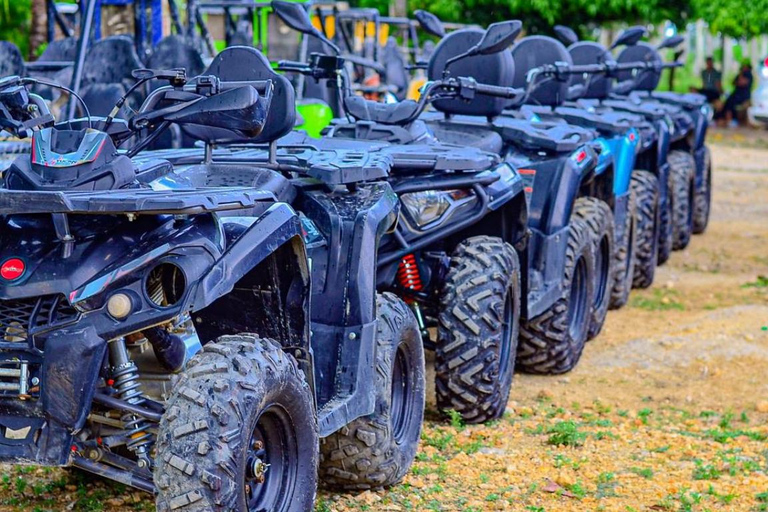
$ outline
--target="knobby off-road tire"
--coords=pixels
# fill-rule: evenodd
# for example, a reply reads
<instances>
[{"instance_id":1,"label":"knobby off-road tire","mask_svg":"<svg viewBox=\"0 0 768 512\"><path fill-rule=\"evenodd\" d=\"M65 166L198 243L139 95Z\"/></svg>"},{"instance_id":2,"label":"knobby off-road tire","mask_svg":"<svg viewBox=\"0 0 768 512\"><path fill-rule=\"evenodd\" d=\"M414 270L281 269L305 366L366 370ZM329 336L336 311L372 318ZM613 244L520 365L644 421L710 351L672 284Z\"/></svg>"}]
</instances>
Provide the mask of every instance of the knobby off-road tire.
<instances>
[{"instance_id":1,"label":"knobby off-road tire","mask_svg":"<svg viewBox=\"0 0 768 512\"><path fill-rule=\"evenodd\" d=\"M636 202L635 195L630 188L628 208L624 220L625 244L616 244L612 261L614 281L610 293L609 309L618 309L624 306L628 301L633 283L637 244L636 231Z\"/></svg>"},{"instance_id":2,"label":"knobby off-road tire","mask_svg":"<svg viewBox=\"0 0 768 512\"><path fill-rule=\"evenodd\" d=\"M158 492L157 509L161 512L173 511L194 512L265 510L285 512L302 512L312 509L317 485L318 435L312 395L308 384L292 358L284 353L276 342L249 334L222 337L207 346L190 361L188 369L175 386L159 427L154 477ZM265 470L262 483L253 478L256 467ZM259 466L259 460L269 466Z\"/></svg>"},{"instance_id":3,"label":"knobby off-road tire","mask_svg":"<svg viewBox=\"0 0 768 512\"><path fill-rule=\"evenodd\" d=\"M661 198L660 196L659 217L657 267L665 264L669 259L672 253L673 237L673 191L671 185L671 169L668 177L666 183L660 183L660 187L665 186L667 198L665 204L661 204Z\"/></svg>"},{"instance_id":4,"label":"knobby off-road tire","mask_svg":"<svg viewBox=\"0 0 768 512\"><path fill-rule=\"evenodd\" d=\"M659 236L659 182L657 177L648 171L638 170L632 172L631 189L635 199L636 247L633 287L638 288L648 288L653 282L657 265Z\"/></svg>"},{"instance_id":5,"label":"knobby off-road tire","mask_svg":"<svg viewBox=\"0 0 768 512\"><path fill-rule=\"evenodd\" d=\"M320 442L320 477L324 484L332 488L351 490L376 489L396 484L402 480L413 462L419 442L425 403L425 367L423 345L418 325L412 312L404 302L391 293L384 293L377 296L377 319L375 382L370 384L377 388L374 414L355 420Z\"/></svg>"},{"instance_id":6,"label":"knobby off-road tire","mask_svg":"<svg viewBox=\"0 0 768 512\"><path fill-rule=\"evenodd\" d=\"M594 296L590 309L587 341L595 338L602 329L607 315L611 296L611 288L615 280L613 257L615 246L615 236L613 214L608 204L601 200L593 197L583 197L577 199L575 203L572 218L581 219L586 223L593 246L594 262Z\"/></svg>"},{"instance_id":7,"label":"knobby off-road tire","mask_svg":"<svg viewBox=\"0 0 768 512\"><path fill-rule=\"evenodd\" d=\"M514 372L519 331L521 275L518 255L510 245L495 237L479 236L467 239L457 246L451 257L450 267L441 291L437 344L435 354L436 390L437 405L440 410L456 410L466 423L481 423L501 417L505 411Z\"/></svg>"},{"instance_id":8,"label":"knobby off-road tire","mask_svg":"<svg viewBox=\"0 0 768 512\"><path fill-rule=\"evenodd\" d=\"M712 185L712 172L711 155L709 147L705 147L704 166L704 189L700 191L696 191L695 195L693 217L693 234L701 234L706 230L709 221L711 205Z\"/></svg>"},{"instance_id":9,"label":"knobby off-road tire","mask_svg":"<svg viewBox=\"0 0 768 512\"><path fill-rule=\"evenodd\" d=\"M694 186L695 160L690 153L680 150L674 150L669 153L670 171L670 189L672 200L672 250L682 250L689 244L693 226Z\"/></svg>"},{"instance_id":10,"label":"knobby off-road tire","mask_svg":"<svg viewBox=\"0 0 768 512\"><path fill-rule=\"evenodd\" d=\"M549 309L536 317L521 322L521 334L517 362L518 368L529 373L542 374L558 374L567 372L574 368L580 358L586 341L589 318L589 312L594 292L594 256L588 227L583 220L572 218L568 237L561 295Z\"/></svg>"}]
</instances>

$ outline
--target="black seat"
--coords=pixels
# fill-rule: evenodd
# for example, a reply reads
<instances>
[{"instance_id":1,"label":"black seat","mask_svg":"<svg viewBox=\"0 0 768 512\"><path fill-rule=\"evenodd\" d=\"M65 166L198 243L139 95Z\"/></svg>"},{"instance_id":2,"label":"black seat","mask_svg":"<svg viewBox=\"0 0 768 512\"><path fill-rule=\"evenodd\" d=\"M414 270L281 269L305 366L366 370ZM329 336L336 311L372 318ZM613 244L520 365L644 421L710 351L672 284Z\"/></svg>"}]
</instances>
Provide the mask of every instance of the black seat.
<instances>
[{"instance_id":1,"label":"black seat","mask_svg":"<svg viewBox=\"0 0 768 512\"><path fill-rule=\"evenodd\" d=\"M37 62L67 62L76 60L77 48L77 39L74 37L68 37L63 39L52 41L47 45L44 51L37 60Z\"/></svg>"},{"instance_id":2,"label":"black seat","mask_svg":"<svg viewBox=\"0 0 768 512\"><path fill-rule=\"evenodd\" d=\"M134 83L132 72L136 69L144 67L135 50L133 40L126 36L111 36L95 43L88 52L85 61L81 86L84 87L94 83L105 84L115 83L123 85L126 89Z\"/></svg>"},{"instance_id":3,"label":"black seat","mask_svg":"<svg viewBox=\"0 0 768 512\"><path fill-rule=\"evenodd\" d=\"M164 69L185 68L188 77L192 77L200 75L206 67L200 54L194 46L194 42L190 41L185 37L177 35L171 35L162 39L155 47L147 60L147 66L152 69Z\"/></svg>"},{"instance_id":4,"label":"black seat","mask_svg":"<svg viewBox=\"0 0 768 512\"><path fill-rule=\"evenodd\" d=\"M12 76L13 75L23 76L25 72L24 60L20 51L16 45L8 41L0 41L0 77Z\"/></svg>"},{"instance_id":5,"label":"black seat","mask_svg":"<svg viewBox=\"0 0 768 512\"><path fill-rule=\"evenodd\" d=\"M394 37L389 37L385 45L382 50L381 61L385 68L386 84L395 87L395 95L399 100L403 100L407 97L409 82L409 75L406 68L406 63Z\"/></svg>"},{"instance_id":6,"label":"black seat","mask_svg":"<svg viewBox=\"0 0 768 512\"><path fill-rule=\"evenodd\" d=\"M448 71L452 77L472 76L479 83L498 86L511 86L515 73L516 64L509 52L500 52L489 55L479 55L458 60L450 64ZM447 60L463 53L480 41L484 34L484 30L470 28L452 32L442 39L435 49L428 65L428 80L438 80L443 78ZM508 100L479 94L469 101L454 99L438 100L432 104L437 110L449 115L459 115L480 116L491 118L498 116L503 112Z\"/></svg>"},{"instance_id":7,"label":"black seat","mask_svg":"<svg viewBox=\"0 0 768 512\"><path fill-rule=\"evenodd\" d=\"M275 141L292 130L296 122L295 96L293 87L287 78L274 72L269 62L259 51L254 48L241 46L227 48L217 55L208 68L203 74L216 76L223 81L258 81L271 80L273 84L272 96L263 129L259 135L248 140L253 143L262 143Z\"/></svg>"},{"instance_id":8,"label":"black seat","mask_svg":"<svg viewBox=\"0 0 768 512\"><path fill-rule=\"evenodd\" d=\"M643 62L661 65L663 61L657 50L651 45L645 42L640 42L635 45L625 47L620 53L616 60L620 63ZM640 91L651 91L655 90L659 83L661 76L660 72L653 68L645 68L633 75L633 71L629 70L620 71L618 74L618 81L633 81L633 90Z\"/></svg>"},{"instance_id":9,"label":"black seat","mask_svg":"<svg viewBox=\"0 0 768 512\"><path fill-rule=\"evenodd\" d=\"M81 94L86 101L91 115L104 116L108 114L114 106L116 101L135 81L132 75L133 70L144 67L135 50L133 40L126 36L112 36L97 42L92 46L86 55L81 84ZM130 96L128 102L132 108L138 107L142 100L140 93L136 92Z\"/></svg>"},{"instance_id":10,"label":"black seat","mask_svg":"<svg viewBox=\"0 0 768 512\"><path fill-rule=\"evenodd\" d=\"M572 97L569 99L605 99L611 94L613 78L605 74L593 74L586 78L581 74L575 74L571 75L570 84L570 90L573 91L575 87L580 87L580 92L578 98ZM613 57L604 46L594 42L585 41L581 41L568 46L568 51L574 65L586 65L603 64L607 62L613 61Z\"/></svg>"},{"instance_id":11,"label":"black seat","mask_svg":"<svg viewBox=\"0 0 768 512\"><path fill-rule=\"evenodd\" d=\"M348 114L355 118L355 119L390 125L402 125L415 116L419 107L418 103L412 100L405 100L394 103L384 103L368 100L360 96L350 96L345 99L345 106Z\"/></svg>"},{"instance_id":12,"label":"black seat","mask_svg":"<svg viewBox=\"0 0 768 512\"><path fill-rule=\"evenodd\" d=\"M518 41L511 49L511 54L515 62L515 73L512 87L524 88L528 86L527 78L530 70L546 65L553 65L560 62L570 65L572 64L571 56L563 44L555 39L545 36L528 36ZM561 105L568 99L569 81L566 77L547 77L544 81L540 78L537 85L531 92L526 101L531 104L551 106Z\"/></svg>"}]
</instances>

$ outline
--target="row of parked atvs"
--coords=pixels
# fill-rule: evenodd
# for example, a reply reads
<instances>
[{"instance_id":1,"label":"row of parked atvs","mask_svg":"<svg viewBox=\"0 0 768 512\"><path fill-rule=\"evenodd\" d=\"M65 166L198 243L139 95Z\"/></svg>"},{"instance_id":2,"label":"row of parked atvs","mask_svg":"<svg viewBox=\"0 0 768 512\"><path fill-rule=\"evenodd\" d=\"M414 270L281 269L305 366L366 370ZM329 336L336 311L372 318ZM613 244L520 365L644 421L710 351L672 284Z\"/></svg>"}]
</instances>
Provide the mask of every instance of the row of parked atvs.
<instances>
[{"instance_id":1,"label":"row of parked atvs","mask_svg":"<svg viewBox=\"0 0 768 512\"><path fill-rule=\"evenodd\" d=\"M0 126L19 137L31 137L31 154L17 158L3 174L0 192L0 461L74 466L155 494L159 510L303 511L312 509L318 479L338 489L369 489L395 484L404 477L417 451L425 399L424 349L435 351L437 408L456 411L468 424L490 421L503 415L515 369L542 374L566 373L577 364L586 341L598 335L609 309L624 306L632 288L651 285L656 267L708 225L711 182L710 159L704 140L710 112L701 96L653 92L664 67L658 48L641 41L644 29L628 29L617 39L618 57L596 43L578 42L568 29L558 29L568 48L555 39L534 35L515 42L522 23L513 21L450 33L441 40L427 65L429 80L418 102L378 103L350 94L342 59L333 53L312 55L309 63L281 62L279 69L330 82L343 100L346 116L334 121L319 141L295 131L294 89L253 47L231 47L218 54L203 75L190 78L181 70L136 70L137 84L153 84L141 107L125 121L114 114L56 123L33 80L12 76L0 80ZM320 39L301 4L274 2L273 9L289 26ZM177 149L151 149L173 128L192 144ZM441 33L437 19L421 11L420 22L434 33ZM673 47L680 41L668 38L660 47Z\"/></svg>"}]
</instances>

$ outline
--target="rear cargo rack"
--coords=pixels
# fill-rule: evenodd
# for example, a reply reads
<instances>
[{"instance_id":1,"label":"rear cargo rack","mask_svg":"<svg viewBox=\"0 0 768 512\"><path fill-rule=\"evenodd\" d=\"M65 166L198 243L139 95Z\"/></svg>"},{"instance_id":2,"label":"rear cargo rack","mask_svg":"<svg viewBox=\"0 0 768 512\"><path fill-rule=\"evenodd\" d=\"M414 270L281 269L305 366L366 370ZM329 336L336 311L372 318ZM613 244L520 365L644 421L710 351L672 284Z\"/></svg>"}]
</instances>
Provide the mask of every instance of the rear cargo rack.
<instances>
[{"instance_id":1,"label":"rear cargo rack","mask_svg":"<svg viewBox=\"0 0 768 512\"><path fill-rule=\"evenodd\" d=\"M49 213L54 214L87 214L96 215L129 214L142 215L175 214L179 215L204 213L238 209L251 208L264 201L277 201L272 192L245 187L209 187L211 188L165 190L161 191L146 189L101 191L97 192L57 191L38 191L0 190L0 215L35 214Z\"/></svg>"}]
</instances>

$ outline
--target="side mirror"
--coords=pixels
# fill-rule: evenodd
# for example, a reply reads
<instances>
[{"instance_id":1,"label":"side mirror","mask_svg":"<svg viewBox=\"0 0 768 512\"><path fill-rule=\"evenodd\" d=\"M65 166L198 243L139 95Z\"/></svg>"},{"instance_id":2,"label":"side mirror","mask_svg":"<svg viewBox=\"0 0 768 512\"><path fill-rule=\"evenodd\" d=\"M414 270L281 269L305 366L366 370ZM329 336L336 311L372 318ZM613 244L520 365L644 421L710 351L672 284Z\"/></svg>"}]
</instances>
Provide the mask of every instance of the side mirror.
<instances>
[{"instance_id":1,"label":"side mirror","mask_svg":"<svg viewBox=\"0 0 768 512\"><path fill-rule=\"evenodd\" d=\"M647 31L645 27L639 26L633 26L623 31L614 41L610 48L613 49L622 46L632 46L638 43L646 35Z\"/></svg>"},{"instance_id":2,"label":"side mirror","mask_svg":"<svg viewBox=\"0 0 768 512\"><path fill-rule=\"evenodd\" d=\"M676 35L664 39L657 47L657 49L662 49L666 48L673 49L675 48L684 42L684 37L680 35Z\"/></svg>"},{"instance_id":3,"label":"side mirror","mask_svg":"<svg viewBox=\"0 0 768 512\"><path fill-rule=\"evenodd\" d=\"M441 20L437 16L430 12L422 10L414 10L414 16L422 29L429 34L442 39L445 35L445 29Z\"/></svg>"},{"instance_id":4,"label":"side mirror","mask_svg":"<svg viewBox=\"0 0 768 512\"><path fill-rule=\"evenodd\" d=\"M470 51L472 55L476 54L487 55L501 52L511 46L522 30L522 22L518 20L512 20L492 24L487 28L483 37L479 43Z\"/></svg>"},{"instance_id":5,"label":"side mirror","mask_svg":"<svg viewBox=\"0 0 768 512\"><path fill-rule=\"evenodd\" d=\"M575 31L569 27L562 25L556 25L554 28L554 32L556 36L561 42L567 46L569 46L578 42L579 38Z\"/></svg>"},{"instance_id":6,"label":"side mirror","mask_svg":"<svg viewBox=\"0 0 768 512\"><path fill-rule=\"evenodd\" d=\"M337 45L333 43L323 34L313 26L308 13L304 7L303 3L292 2L279 0L275 0L271 2L271 6L278 18L291 28L301 33L315 37L332 47L338 56L341 52Z\"/></svg>"},{"instance_id":7,"label":"side mirror","mask_svg":"<svg viewBox=\"0 0 768 512\"><path fill-rule=\"evenodd\" d=\"M487 28L480 41L474 46L462 54L457 55L447 60L444 66L444 74L448 74L449 66L453 63L464 58L477 55L488 55L501 52L511 46L514 41L520 33L522 29L522 22L518 20L509 20L511 21L498 22L491 25Z\"/></svg>"}]
</instances>

